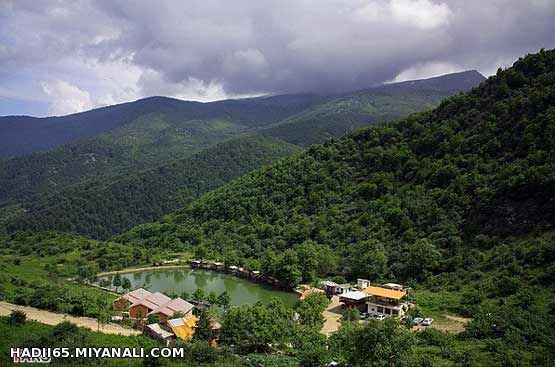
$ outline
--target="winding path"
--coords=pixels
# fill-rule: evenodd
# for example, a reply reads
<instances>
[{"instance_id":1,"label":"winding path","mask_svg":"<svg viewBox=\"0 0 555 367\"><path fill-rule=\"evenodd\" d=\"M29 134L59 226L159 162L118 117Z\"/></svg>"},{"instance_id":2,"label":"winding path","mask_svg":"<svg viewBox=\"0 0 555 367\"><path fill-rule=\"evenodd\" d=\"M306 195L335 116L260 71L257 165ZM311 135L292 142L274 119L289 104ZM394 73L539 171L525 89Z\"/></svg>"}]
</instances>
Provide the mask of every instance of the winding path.
<instances>
[{"instance_id":1,"label":"winding path","mask_svg":"<svg viewBox=\"0 0 555 367\"><path fill-rule=\"evenodd\" d=\"M5 302L0 302L0 316L6 316L15 310L20 310L26 313L28 319L50 325L56 325L64 321L70 321L78 326L90 329L94 331L98 331L98 324L96 319L88 317L77 317L64 314L56 313L31 307L17 305ZM109 323L100 327L100 332L108 334L116 334L129 336L142 334L140 331L123 327L117 324Z\"/></svg>"}]
</instances>

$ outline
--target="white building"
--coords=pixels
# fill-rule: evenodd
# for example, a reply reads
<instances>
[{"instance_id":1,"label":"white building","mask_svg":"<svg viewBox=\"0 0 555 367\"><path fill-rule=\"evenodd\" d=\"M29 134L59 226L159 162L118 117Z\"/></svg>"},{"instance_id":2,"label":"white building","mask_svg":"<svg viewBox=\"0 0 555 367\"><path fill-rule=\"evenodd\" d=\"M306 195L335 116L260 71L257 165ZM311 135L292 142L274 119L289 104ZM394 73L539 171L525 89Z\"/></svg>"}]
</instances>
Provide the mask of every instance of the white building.
<instances>
[{"instance_id":1,"label":"white building","mask_svg":"<svg viewBox=\"0 0 555 367\"><path fill-rule=\"evenodd\" d=\"M401 301L407 294L406 290L400 290L375 286L369 286L362 291L370 297L366 300L367 312L372 315L382 315L394 317L403 317L408 310L409 306L408 303Z\"/></svg>"}]
</instances>

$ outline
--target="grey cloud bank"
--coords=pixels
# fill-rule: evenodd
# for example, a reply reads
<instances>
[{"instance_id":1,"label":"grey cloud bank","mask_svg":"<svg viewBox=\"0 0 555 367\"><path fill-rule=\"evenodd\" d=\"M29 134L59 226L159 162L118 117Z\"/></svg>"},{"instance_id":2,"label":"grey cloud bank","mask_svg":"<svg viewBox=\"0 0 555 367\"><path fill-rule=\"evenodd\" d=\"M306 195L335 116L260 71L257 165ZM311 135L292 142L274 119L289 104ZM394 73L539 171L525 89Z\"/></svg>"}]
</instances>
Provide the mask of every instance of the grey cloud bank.
<instances>
[{"instance_id":1,"label":"grey cloud bank","mask_svg":"<svg viewBox=\"0 0 555 367\"><path fill-rule=\"evenodd\" d=\"M152 95L167 95L185 99L206 100L271 93L315 92L323 93L353 90L388 81L424 77L466 69L477 69L486 75L492 73L500 66L509 66L519 55L555 46L555 2L550 0L522 1L434 1L430 0L326 1L191 1L77 1L4 1L0 3L0 114L13 113L28 101L29 110L20 113L33 113L32 106L48 104L49 109L35 114L63 114Z\"/></svg>"}]
</instances>

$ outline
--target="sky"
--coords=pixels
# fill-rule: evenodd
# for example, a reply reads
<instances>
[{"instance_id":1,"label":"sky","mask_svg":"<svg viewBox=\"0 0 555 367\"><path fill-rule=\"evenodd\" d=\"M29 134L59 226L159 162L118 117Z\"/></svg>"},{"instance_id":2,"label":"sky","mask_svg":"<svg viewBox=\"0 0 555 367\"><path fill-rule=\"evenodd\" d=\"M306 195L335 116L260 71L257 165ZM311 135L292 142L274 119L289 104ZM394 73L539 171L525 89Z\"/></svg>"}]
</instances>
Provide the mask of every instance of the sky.
<instances>
[{"instance_id":1,"label":"sky","mask_svg":"<svg viewBox=\"0 0 555 367\"><path fill-rule=\"evenodd\" d=\"M387 82L423 78L458 71L476 69L486 76L495 73L499 67L508 67L519 57L531 52L555 47L555 0L545 0L232 0L174 0L140 1L124 0L71 1L55 0L0 0L0 115L10 114L40 116L67 114L155 95L161 95L190 100L206 101L269 94L298 93L332 93L360 89Z\"/></svg>"}]
</instances>

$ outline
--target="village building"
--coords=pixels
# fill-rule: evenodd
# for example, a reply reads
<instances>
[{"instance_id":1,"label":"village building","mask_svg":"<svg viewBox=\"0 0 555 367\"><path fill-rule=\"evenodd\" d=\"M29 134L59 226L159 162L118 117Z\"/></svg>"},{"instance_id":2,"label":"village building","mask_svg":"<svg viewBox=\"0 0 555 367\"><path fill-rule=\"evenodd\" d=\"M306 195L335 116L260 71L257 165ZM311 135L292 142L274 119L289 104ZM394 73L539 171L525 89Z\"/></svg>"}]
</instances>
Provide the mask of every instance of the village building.
<instances>
[{"instance_id":1,"label":"village building","mask_svg":"<svg viewBox=\"0 0 555 367\"><path fill-rule=\"evenodd\" d=\"M138 288L120 297L113 301L113 309L123 311L129 310L130 305L135 303L143 299L152 294L152 293L142 288Z\"/></svg>"},{"instance_id":2,"label":"village building","mask_svg":"<svg viewBox=\"0 0 555 367\"><path fill-rule=\"evenodd\" d=\"M157 293L152 293L141 299L137 300L129 306L130 317L136 319L147 318L148 314L157 309L163 305L171 301L171 298L159 292L155 292Z\"/></svg>"},{"instance_id":3,"label":"village building","mask_svg":"<svg viewBox=\"0 0 555 367\"><path fill-rule=\"evenodd\" d=\"M186 318L176 318L167 320L167 324L171 329L175 336L185 341L192 339L196 326L197 318L193 316Z\"/></svg>"},{"instance_id":4,"label":"village building","mask_svg":"<svg viewBox=\"0 0 555 367\"><path fill-rule=\"evenodd\" d=\"M382 315L394 317L403 317L407 311L409 307L408 303L401 301L407 294L406 290L393 289L381 286L370 286L361 291L367 295L366 305L366 309L365 311L371 315Z\"/></svg>"},{"instance_id":5,"label":"village building","mask_svg":"<svg viewBox=\"0 0 555 367\"><path fill-rule=\"evenodd\" d=\"M338 284L332 281L327 280L325 281L320 282L320 287L323 288L328 295L339 295L356 290L352 285L348 284Z\"/></svg>"},{"instance_id":6,"label":"village building","mask_svg":"<svg viewBox=\"0 0 555 367\"><path fill-rule=\"evenodd\" d=\"M310 295L316 293L324 294L325 296L325 291L321 289L312 287L307 287L309 288L303 288L296 290L296 293L299 294L299 299L302 300L303 300Z\"/></svg>"},{"instance_id":7,"label":"village building","mask_svg":"<svg viewBox=\"0 0 555 367\"><path fill-rule=\"evenodd\" d=\"M368 280L364 279L357 279L357 287L360 291L361 290L370 286L371 284L372 283Z\"/></svg>"},{"instance_id":8,"label":"village building","mask_svg":"<svg viewBox=\"0 0 555 367\"><path fill-rule=\"evenodd\" d=\"M362 312L366 312L366 302L369 297L367 293L360 291L349 291L351 292L346 292L340 295L339 296L339 301L343 303L345 308L356 308Z\"/></svg>"},{"instance_id":9,"label":"village building","mask_svg":"<svg viewBox=\"0 0 555 367\"><path fill-rule=\"evenodd\" d=\"M165 322L175 314L179 312L179 313L183 314L183 317L192 317L193 313L194 306L190 303L180 298L171 299L163 304L152 310L151 310L149 314L155 314L159 315L160 321Z\"/></svg>"},{"instance_id":10,"label":"village building","mask_svg":"<svg viewBox=\"0 0 555 367\"><path fill-rule=\"evenodd\" d=\"M176 335L172 332L166 329L163 325L157 323L146 325L144 332L153 338L158 340L162 342L167 346L171 346L175 344L176 339Z\"/></svg>"}]
</instances>

